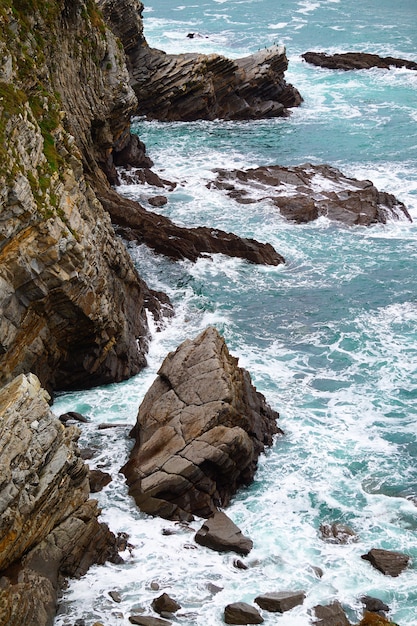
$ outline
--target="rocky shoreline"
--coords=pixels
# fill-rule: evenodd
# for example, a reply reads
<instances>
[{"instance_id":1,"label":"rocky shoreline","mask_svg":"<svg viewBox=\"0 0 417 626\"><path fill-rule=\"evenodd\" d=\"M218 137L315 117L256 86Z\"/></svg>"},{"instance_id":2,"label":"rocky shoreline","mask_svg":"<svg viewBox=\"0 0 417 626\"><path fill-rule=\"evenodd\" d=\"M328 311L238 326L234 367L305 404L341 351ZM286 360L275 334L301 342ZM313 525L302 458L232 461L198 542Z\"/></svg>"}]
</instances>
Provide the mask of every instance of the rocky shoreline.
<instances>
[{"instance_id":1,"label":"rocky shoreline","mask_svg":"<svg viewBox=\"0 0 417 626\"><path fill-rule=\"evenodd\" d=\"M12 3L0 8L1 211L0 216L0 442L2 469L0 484L0 624L52 625L58 596L66 576L82 576L92 563L121 562L117 537L98 519L100 512L90 493L99 489L99 476L90 473L77 446L78 428L54 417L49 405L53 391L85 388L125 380L145 367L149 335L147 311L157 320L173 314L168 296L151 290L140 277L119 235L142 243L175 261L219 253L266 265L278 265L286 261L271 245L206 227L184 228L116 193L119 166L128 166L145 180L157 181L144 145L130 131L130 118L138 112L159 120L258 119L288 115L288 108L302 104L301 94L284 80L288 62L283 47L273 46L251 56L232 61L216 55L169 55L149 47L143 36L142 3L137 0L99 0L107 25L93 0L56 0L48 3ZM132 494L143 511L170 519L189 520L195 515L207 519L194 539L198 544L245 555L250 551L252 539L244 537L222 510L236 491L253 480L259 456L280 432L276 413L252 384L249 373L239 368L219 333L212 328L185 343L162 363L158 378L142 403L134 433L137 443L124 469ZM355 181L327 166L303 168L261 168L252 172L219 172L214 185L242 203L270 198L285 217L302 222L323 215L351 224L370 224L400 217L409 219L406 208L389 194L381 194L367 181ZM283 612L303 601L303 591L272 591L254 600L262 610ZM408 563L408 556L372 550L364 558L386 575L398 575ZM262 615L240 602L225 609L225 623L261 623ZM312 203L311 173L331 177L341 192ZM304 199L304 215L265 187L293 184ZM343 609L337 603L316 611L319 624L332 624ZM153 617L131 616L132 624L170 623ZM155 611L165 616L174 610L169 603ZM351 192L342 208L340 198ZM370 205L364 217L363 204Z\"/></svg>"}]
</instances>

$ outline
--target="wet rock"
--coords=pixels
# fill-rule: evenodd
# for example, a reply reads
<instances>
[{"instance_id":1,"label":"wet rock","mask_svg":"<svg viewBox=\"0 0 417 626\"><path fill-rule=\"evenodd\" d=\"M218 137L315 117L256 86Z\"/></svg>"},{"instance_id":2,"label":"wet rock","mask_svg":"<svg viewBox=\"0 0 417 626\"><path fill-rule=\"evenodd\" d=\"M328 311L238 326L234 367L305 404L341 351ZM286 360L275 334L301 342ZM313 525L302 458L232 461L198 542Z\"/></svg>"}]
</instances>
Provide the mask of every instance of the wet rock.
<instances>
[{"instance_id":1,"label":"wet rock","mask_svg":"<svg viewBox=\"0 0 417 626\"><path fill-rule=\"evenodd\" d=\"M273 592L261 595L255 598L255 602L263 609L270 612L278 612L283 613L299 605L303 604L306 595L304 591L298 591L294 592L288 591L283 591L279 592Z\"/></svg>"},{"instance_id":2,"label":"wet rock","mask_svg":"<svg viewBox=\"0 0 417 626\"><path fill-rule=\"evenodd\" d=\"M237 569L246 570L248 569L248 566L239 559L235 559L233 562L233 566Z\"/></svg>"},{"instance_id":3,"label":"wet rock","mask_svg":"<svg viewBox=\"0 0 417 626\"><path fill-rule=\"evenodd\" d=\"M409 562L410 558L408 555L398 552L380 549L372 549L366 554L361 556L361 558L368 561L377 569L385 575L396 577L405 570Z\"/></svg>"},{"instance_id":4,"label":"wet rock","mask_svg":"<svg viewBox=\"0 0 417 626\"><path fill-rule=\"evenodd\" d=\"M153 196L149 198L148 199L149 204L150 204L155 207L161 207L167 204L168 201L166 197L167 196L163 196L159 195L157 196Z\"/></svg>"},{"instance_id":5,"label":"wet rock","mask_svg":"<svg viewBox=\"0 0 417 626\"><path fill-rule=\"evenodd\" d=\"M108 430L116 428L127 428L131 426L130 424L126 423L100 423L98 426L98 430Z\"/></svg>"},{"instance_id":6,"label":"wet rock","mask_svg":"<svg viewBox=\"0 0 417 626\"><path fill-rule=\"evenodd\" d=\"M255 624L263 623L264 620L256 608L244 602L238 602L226 606L224 612L224 619L225 623L238 625Z\"/></svg>"},{"instance_id":7,"label":"wet rock","mask_svg":"<svg viewBox=\"0 0 417 626\"><path fill-rule=\"evenodd\" d=\"M122 552L126 550L129 547L134 547L128 542L129 536L127 533L123 532L119 532L118 534L117 532L116 543L118 551Z\"/></svg>"},{"instance_id":8,"label":"wet rock","mask_svg":"<svg viewBox=\"0 0 417 626\"><path fill-rule=\"evenodd\" d=\"M102 471L98 469L94 469L89 471L89 476L90 492L95 493L99 492L108 484L113 480L110 474Z\"/></svg>"},{"instance_id":9,"label":"wet rock","mask_svg":"<svg viewBox=\"0 0 417 626\"><path fill-rule=\"evenodd\" d=\"M359 180L345 176L341 171L328 165L304 164L292 167L264 166L244 171L217 169L217 180L210 183L210 187L216 187L223 190L236 201L242 203L255 203L268 199L275 205L283 217L298 223L306 223L323 216L331 220L349 225L368 225L401 219L412 221L404 204L388 193L378 191L370 180Z\"/></svg>"},{"instance_id":10,"label":"wet rock","mask_svg":"<svg viewBox=\"0 0 417 626\"><path fill-rule=\"evenodd\" d=\"M88 423L90 420L81 414L77 412L76 412L71 411L66 413L59 416L59 420L63 423L65 424L69 421L74 421L82 423Z\"/></svg>"},{"instance_id":11,"label":"wet rock","mask_svg":"<svg viewBox=\"0 0 417 626\"><path fill-rule=\"evenodd\" d=\"M336 601L328 605L318 605L314 607L314 610L316 618L314 622L314 626L351 626L351 625L341 605L338 601Z\"/></svg>"},{"instance_id":12,"label":"wet rock","mask_svg":"<svg viewBox=\"0 0 417 626\"><path fill-rule=\"evenodd\" d=\"M369 612L373 612L385 617L385 612L389 612L390 609L388 605L381 600L370 596L362 596L361 600L365 608Z\"/></svg>"},{"instance_id":13,"label":"wet rock","mask_svg":"<svg viewBox=\"0 0 417 626\"><path fill-rule=\"evenodd\" d=\"M217 511L218 504L225 506L239 487L251 483L256 469L258 456L272 441L273 435L279 431L276 422L278 414L269 407L264 398L253 386L247 371L238 367L237 359L230 355L224 340L215 328L209 327L195 339L186 341L166 357L158 373L158 377L148 391L140 407L136 425L131 433L137 438L129 462L122 468L130 488L129 492L144 512L170 519L190 520L193 515L208 517Z\"/></svg>"},{"instance_id":14,"label":"wet rock","mask_svg":"<svg viewBox=\"0 0 417 626\"><path fill-rule=\"evenodd\" d=\"M207 588L209 592L213 595L214 595L222 591L224 588L214 584L214 583L209 582L208 584L207 582Z\"/></svg>"},{"instance_id":15,"label":"wet rock","mask_svg":"<svg viewBox=\"0 0 417 626\"><path fill-rule=\"evenodd\" d=\"M115 603L121 603L122 599L120 593L116 591L111 591L110 590L109 595Z\"/></svg>"},{"instance_id":16,"label":"wet rock","mask_svg":"<svg viewBox=\"0 0 417 626\"><path fill-rule=\"evenodd\" d=\"M301 55L304 60L311 64L325 68L332 69L348 70L369 69L374 67L388 69L392 67L406 68L412 70L417 70L417 63L413 61L391 57L384 57L374 54L359 52L353 52L334 54L329 54L321 52L316 52L310 51Z\"/></svg>"},{"instance_id":17,"label":"wet rock","mask_svg":"<svg viewBox=\"0 0 417 626\"><path fill-rule=\"evenodd\" d=\"M323 573L323 569L317 566L311 566L311 569L316 577L318 578L322 578L324 571Z\"/></svg>"},{"instance_id":18,"label":"wet rock","mask_svg":"<svg viewBox=\"0 0 417 626\"><path fill-rule=\"evenodd\" d=\"M174 613L180 609L181 609L181 605L167 594L163 593L162 595L152 601L152 607L154 611L160 614L165 613Z\"/></svg>"},{"instance_id":19,"label":"wet rock","mask_svg":"<svg viewBox=\"0 0 417 626\"><path fill-rule=\"evenodd\" d=\"M346 544L354 542L358 540L357 535L353 529L348 526L344 524L338 523L333 523L331 524L322 524L320 527L320 532L323 540L329 543L342 544Z\"/></svg>"},{"instance_id":20,"label":"wet rock","mask_svg":"<svg viewBox=\"0 0 417 626\"><path fill-rule=\"evenodd\" d=\"M80 458L84 460L89 460L95 457L99 451L98 449L94 448L87 447L80 450Z\"/></svg>"},{"instance_id":21,"label":"wet rock","mask_svg":"<svg viewBox=\"0 0 417 626\"><path fill-rule=\"evenodd\" d=\"M195 534L195 541L201 545L220 552L225 552L232 551L246 556L254 546L252 540L244 536L240 530L228 517L225 513L219 511L204 522L202 528Z\"/></svg>"},{"instance_id":22,"label":"wet rock","mask_svg":"<svg viewBox=\"0 0 417 626\"><path fill-rule=\"evenodd\" d=\"M171 622L164 619L154 617L150 616L135 615L129 617L129 621L133 624L136 624L142 626L171 626Z\"/></svg>"},{"instance_id":23,"label":"wet rock","mask_svg":"<svg viewBox=\"0 0 417 626\"><path fill-rule=\"evenodd\" d=\"M156 581L152 581L150 585L150 588L155 591L159 590L160 588L160 586L158 582Z\"/></svg>"}]
</instances>

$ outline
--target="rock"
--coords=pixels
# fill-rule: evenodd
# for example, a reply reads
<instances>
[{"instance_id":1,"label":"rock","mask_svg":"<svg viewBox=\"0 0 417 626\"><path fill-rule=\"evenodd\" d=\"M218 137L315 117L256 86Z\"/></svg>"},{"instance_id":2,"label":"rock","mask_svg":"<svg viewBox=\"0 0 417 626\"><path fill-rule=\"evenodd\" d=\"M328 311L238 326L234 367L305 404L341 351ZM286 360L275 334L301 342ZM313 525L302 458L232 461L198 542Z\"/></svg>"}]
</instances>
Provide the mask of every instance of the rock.
<instances>
[{"instance_id":1,"label":"rock","mask_svg":"<svg viewBox=\"0 0 417 626\"><path fill-rule=\"evenodd\" d=\"M233 566L237 569L245 570L249 569L248 566L239 559L234 559L233 564Z\"/></svg>"},{"instance_id":2,"label":"rock","mask_svg":"<svg viewBox=\"0 0 417 626\"><path fill-rule=\"evenodd\" d=\"M158 582L156 581L152 581L150 585L150 588L155 591L159 590L160 588L160 586Z\"/></svg>"},{"instance_id":3,"label":"rock","mask_svg":"<svg viewBox=\"0 0 417 626\"><path fill-rule=\"evenodd\" d=\"M195 541L201 545L220 552L225 552L232 551L246 556L254 546L252 540L244 536L240 530L228 517L225 513L218 511L213 516L206 520L200 530L195 534Z\"/></svg>"},{"instance_id":4,"label":"rock","mask_svg":"<svg viewBox=\"0 0 417 626\"><path fill-rule=\"evenodd\" d=\"M214 584L214 583L209 582L208 584L207 582L207 588L209 592L213 595L215 595L223 590L224 588Z\"/></svg>"},{"instance_id":5,"label":"rock","mask_svg":"<svg viewBox=\"0 0 417 626\"><path fill-rule=\"evenodd\" d=\"M155 207L160 207L166 205L168 201L166 197L167 196L163 196L159 195L157 196L153 196L149 198L148 199L149 204L150 204Z\"/></svg>"},{"instance_id":6,"label":"rock","mask_svg":"<svg viewBox=\"0 0 417 626\"><path fill-rule=\"evenodd\" d=\"M210 183L211 187L222 189L237 202L246 203L254 203L268 199L278 208L282 216L298 223L310 222L321 216L348 225L370 225L376 223L385 223L389 220L405 219L411 222L411 218L405 206L392 195L385 192L379 192L369 180L359 180L345 176L341 171L328 165L319 165L305 164L291 167L267 166L250 169L246 171L217 169L217 180Z\"/></svg>"},{"instance_id":7,"label":"rock","mask_svg":"<svg viewBox=\"0 0 417 626\"><path fill-rule=\"evenodd\" d=\"M398 552L380 549L372 549L366 554L361 556L361 558L368 561L377 569L384 574L389 576L396 577L406 569L410 559L408 555Z\"/></svg>"},{"instance_id":8,"label":"rock","mask_svg":"<svg viewBox=\"0 0 417 626\"><path fill-rule=\"evenodd\" d=\"M137 438L129 460L122 470L127 479L130 493L144 512L170 519L190 520L193 515L209 518L217 509L218 505L225 506L239 487L251 483L256 470L258 455L273 442L273 435L279 432L276 422L278 414L269 407L264 398L253 386L247 371L238 367L237 359L230 355L224 340L215 328L209 327L195 339L186 341L166 357L158 373L158 377L148 391L139 409L136 425L131 434Z\"/></svg>"},{"instance_id":9,"label":"rock","mask_svg":"<svg viewBox=\"0 0 417 626\"><path fill-rule=\"evenodd\" d=\"M225 623L230 624L246 625L247 624L258 624L263 623L264 620L256 608L244 602L238 602L226 606L224 612L224 619Z\"/></svg>"},{"instance_id":10,"label":"rock","mask_svg":"<svg viewBox=\"0 0 417 626\"><path fill-rule=\"evenodd\" d=\"M154 611L160 614L165 613L174 613L180 609L181 605L168 595L169 594L164 593L162 595L152 601L152 607Z\"/></svg>"},{"instance_id":11,"label":"rock","mask_svg":"<svg viewBox=\"0 0 417 626\"><path fill-rule=\"evenodd\" d=\"M385 612L389 612L390 607L381 600L370 596L362 596L361 600L367 612L372 612L377 613L382 616L384 616Z\"/></svg>"},{"instance_id":12,"label":"rock","mask_svg":"<svg viewBox=\"0 0 417 626\"><path fill-rule=\"evenodd\" d=\"M399 625L382 616L375 613L366 611L362 619L357 626L399 626Z\"/></svg>"},{"instance_id":13,"label":"rock","mask_svg":"<svg viewBox=\"0 0 417 626\"><path fill-rule=\"evenodd\" d=\"M119 592L115 591L111 591L110 590L109 595L115 603L120 603L122 600L122 598Z\"/></svg>"},{"instance_id":14,"label":"rock","mask_svg":"<svg viewBox=\"0 0 417 626\"><path fill-rule=\"evenodd\" d=\"M109 25L123 43L128 58L132 85L138 99L138 111L149 118L167 121L177 120L188 121L200 119L258 119L285 115L288 107L298 106L303 101L298 91L291 85L286 83L284 75L288 65L284 47L275 45L244 58L231 60L217 54L200 54L194 53L171 55L148 46L143 35L143 25L138 18L143 8L137 1L127 0L120 1L116 10L114 0L100 0L99 4ZM132 25L127 32L126 21L132 14ZM193 37L199 34L190 33Z\"/></svg>"},{"instance_id":15,"label":"rock","mask_svg":"<svg viewBox=\"0 0 417 626\"><path fill-rule=\"evenodd\" d=\"M109 213L113 221L118 227L118 232L126 239L144 243L158 253L166 256L174 260L188 259L194 261L206 254L221 253L231 257L242 258L254 263L272 265L278 265L286 261L270 244L261 243L251 239L241 238L236 235L219 230L206 227L188 228L178 226L166 217L147 211L138 203L128 198L123 198L104 184L101 188L96 187L96 192L101 202Z\"/></svg>"},{"instance_id":16,"label":"rock","mask_svg":"<svg viewBox=\"0 0 417 626\"><path fill-rule=\"evenodd\" d=\"M348 70L359 69L369 69L373 67L388 69L392 67L403 67L412 70L417 70L417 63L413 61L390 57L380 57L379 55L360 52L353 52L334 54L331 55L326 53L309 51L301 55L303 59L309 63L325 68L332 69Z\"/></svg>"},{"instance_id":17,"label":"rock","mask_svg":"<svg viewBox=\"0 0 417 626\"><path fill-rule=\"evenodd\" d=\"M64 427L51 412L48 402L50 397L41 387L38 379L33 374L20 376L0 390L0 452L2 467L0 482L0 507L2 524L0 530L0 568L3 576L0 591L0 623L33 624L44 626L51 624L54 617L58 591L65 576L82 576L92 563L122 562L118 554L114 536L105 525L98 522L99 511L96 501L89 501L88 468L79 457L76 447L79 431L73 426Z\"/></svg>"},{"instance_id":18,"label":"rock","mask_svg":"<svg viewBox=\"0 0 417 626\"><path fill-rule=\"evenodd\" d=\"M303 604L306 595L304 591L298 591L294 592L288 591L283 591L279 592L273 592L261 595L255 598L255 602L263 609L270 612L278 612L283 613L299 605Z\"/></svg>"},{"instance_id":19,"label":"rock","mask_svg":"<svg viewBox=\"0 0 417 626\"><path fill-rule=\"evenodd\" d=\"M83 460L91 460L92 458L98 454L99 450L95 448L92 448L88 447L86 448L80 449L80 458Z\"/></svg>"},{"instance_id":20,"label":"rock","mask_svg":"<svg viewBox=\"0 0 417 626\"><path fill-rule=\"evenodd\" d=\"M321 535L323 540L329 543L342 544L346 544L354 542L358 540L356 532L348 526L344 524L338 523L334 523L330 524L321 524L320 529Z\"/></svg>"},{"instance_id":21,"label":"rock","mask_svg":"<svg viewBox=\"0 0 417 626\"><path fill-rule=\"evenodd\" d=\"M171 622L164 619L154 617L150 616L135 615L129 617L129 621L133 624L136 624L142 626L171 626Z\"/></svg>"},{"instance_id":22,"label":"rock","mask_svg":"<svg viewBox=\"0 0 417 626\"><path fill-rule=\"evenodd\" d=\"M77 412L76 412L71 411L66 413L59 416L59 420L63 423L65 424L69 421L75 421L81 423L88 423L90 420L81 414Z\"/></svg>"},{"instance_id":23,"label":"rock","mask_svg":"<svg viewBox=\"0 0 417 626\"><path fill-rule=\"evenodd\" d=\"M89 475L90 492L95 493L99 492L108 484L113 480L110 474L102 471L98 469L89 470Z\"/></svg>"},{"instance_id":24,"label":"rock","mask_svg":"<svg viewBox=\"0 0 417 626\"><path fill-rule=\"evenodd\" d=\"M102 423L97 426L98 430L108 430L116 428L127 428L131 426L130 424L126 423Z\"/></svg>"},{"instance_id":25,"label":"rock","mask_svg":"<svg viewBox=\"0 0 417 626\"><path fill-rule=\"evenodd\" d=\"M328 605L318 605L313 608L317 619L314 622L315 626L351 626L341 605L338 601L335 601Z\"/></svg>"}]
</instances>

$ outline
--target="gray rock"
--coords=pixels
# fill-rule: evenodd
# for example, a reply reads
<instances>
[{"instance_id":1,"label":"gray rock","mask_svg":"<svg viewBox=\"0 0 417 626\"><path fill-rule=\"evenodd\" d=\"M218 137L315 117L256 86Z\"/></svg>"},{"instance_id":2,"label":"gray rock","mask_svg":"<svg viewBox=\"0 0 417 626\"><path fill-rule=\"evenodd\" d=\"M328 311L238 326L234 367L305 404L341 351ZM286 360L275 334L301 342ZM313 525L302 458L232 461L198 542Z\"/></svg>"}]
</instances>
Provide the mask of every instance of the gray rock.
<instances>
[{"instance_id":1,"label":"gray rock","mask_svg":"<svg viewBox=\"0 0 417 626\"><path fill-rule=\"evenodd\" d=\"M398 552L380 549L372 549L366 554L362 555L362 559L369 561L374 567L384 574L389 576L396 577L406 569L410 559L408 555Z\"/></svg>"},{"instance_id":2,"label":"gray rock","mask_svg":"<svg viewBox=\"0 0 417 626\"><path fill-rule=\"evenodd\" d=\"M224 619L225 623L230 624L242 625L251 624L258 624L263 623L264 620L256 608L244 602L238 602L226 606L224 612Z\"/></svg>"},{"instance_id":3,"label":"gray rock","mask_svg":"<svg viewBox=\"0 0 417 626\"><path fill-rule=\"evenodd\" d=\"M129 617L130 623L142 626L171 626L172 622L165 620L166 619L157 618L150 616L134 615Z\"/></svg>"},{"instance_id":4,"label":"gray rock","mask_svg":"<svg viewBox=\"0 0 417 626\"><path fill-rule=\"evenodd\" d=\"M246 556L254 546L252 540L244 536L240 530L228 517L224 512L216 512L213 516L205 521L202 527L195 535L195 541L201 545L220 552L232 551Z\"/></svg>"},{"instance_id":5,"label":"gray rock","mask_svg":"<svg viewBox=\"0 0 417 626\"><path fill-rule=\"evenodd\" d=\"M361 600L366 610L370 612L374 612L380 614L378 615L384 616L387 611L389 613L390 607L380 599L369 596L362 596Z\"/></svg>"},{"instance_id":6,"label":"gray rock","mask_svg":"<svg viewBox=\"0 0 417 626\"><path fill-rule=\"evenodd\" d=\"M282 591L280 592L273 592L261 595L254 599L255 601L261 608L270 612L278 612L283 613L295 607L295 606L303 604L306 595L304 591L298 591L294 592L290 591Z\"/></svg>"},{"instance_id":7,"label":"gray rock","mask_svg":"<svg viewBox=\"0 0 417 626\"><path fill-rule=\"evenodd\" d=\"M346 544L354 542L358 540L357 535L353 529L348 526L344 524L338 523L333 523L331 524L321 524L320 529L321 535L324 540L329 543L342 544Z\"/></svg>"},{"instance_id":8,"label":"gray rock","mask_svg":"<svg viewBox=\"0 0 417 626\"><path fill-rule=\"evenodd\" d=\"M109 595L115 603L120 603L122 600L120 593L116 591L111 591L110 590Z\"/></svg>"}]
</instances>

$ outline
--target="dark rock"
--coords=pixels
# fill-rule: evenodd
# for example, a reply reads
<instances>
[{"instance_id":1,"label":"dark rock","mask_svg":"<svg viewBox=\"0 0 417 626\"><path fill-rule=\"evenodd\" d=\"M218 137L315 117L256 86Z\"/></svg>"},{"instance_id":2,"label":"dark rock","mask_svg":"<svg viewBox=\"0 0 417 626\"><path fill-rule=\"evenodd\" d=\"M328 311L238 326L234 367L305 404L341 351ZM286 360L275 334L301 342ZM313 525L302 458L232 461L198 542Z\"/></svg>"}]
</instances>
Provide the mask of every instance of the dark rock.
<instances>
[{"instance_id":1,"label":"dark rock","mask_svg":"<svg viewBox=\"0 0 417 626\"><path fill-rule=\"evenodd\" d=\"M264 398L253 386L247 371L238 367L237 359L230 355L224 340L215 328L209 327L195 339L186 341L166 357L158 373L158 377L148 391L140 407L136 425L131 433L137 438L129 462L122 468L130 488L129 492L143 511L170 519L189 520L193 514L207 518L217 510L218 503L225 507L239 487L251 483L256 469L258 456L272 440L274 434L280 432L276 423L278 414L269 407Z\"/></svg>"},{"instance_id":2,"label":"dark rock","mask_svg":"<svg viewBox=\"0 0 417 626\"><path fill-rule=\"evenodd\" d=\"M388 69L392 67L406 68L412 70L417 70L417 63L413 61L391 57L380 57L379 55L360 52L353 52L334 54L331 55L326 53L309 51L301 55L303 59L309 63L325 68L332 69L348 70L359 69L369 69L374 67Z\"/></svg>"},{"instance_id":3,"label":"dark rock","mask_svg":"<svg viewBox=\"0 0 417 626\"><path fill-rule=\"evenodd\" d=\"M321 524L320 529L322 539L329 543L342 544L346 544L354 542L358 540L356 532L348 526L344 524L336 523L330 524Z\"/></svg>"},{"instance_id":4,"label":"dark rock","mask_svg":"<svg viewBox=\"0 0 417 626\"><path fill-rule=\"evenodd\" d=\"M255 624L263 623L264 620L256 608L244 602L238 602L226 606L224 612L224 619L225 623L238 625Z\"/></svg>"},{"instance_id":5,"label":"dark rock","mask_svg":"<svg viewBox=\"0 0 417 626\"><path fill-rule=\"evenodd\" d=\"M167 594L163 593L162 595L152 601L152 607L154 611L160 614L165 613L174 613L180 609L181 605Z\"/></svg>"},{"instance_id":6,"label":"dark rock","mask_svg":"<svg viewBox=\"0 0 417 626\"><path fill-rule=\"evenodd\" d=\"M168 200L165 196L157 195L159 196L155 196L148 198L149 205L150 204L155 207L161 207L167 204Z\"/></svg>"},{"instance_id":7,"label":"dark rock","mask_svg":"<svg viewBox=\"0 0 417 626\"><path fill-rule=\"evenodd\" d=\"M90 420L81 414L77 412L73 412L71 411L66 413L59 416L59 420L64 424L69 421L74 421L82 423L88 423Z\"/></svg>"},{"instance_id":8,"label":"dark rock","mask_svg":"<svg viewBox=\"0 0 417 626\"><path fill-rule=\"evenodd\" d=\"M142 626L171 626L171 622L164 619L152 617L152 616L133 615L129 617L129 621L133 624L136 624Z\"/></svg>"},{"instance_id":9,"label":"dark rock","mask_svg":"<svg viewBox=\"0 0 417 626\"><path fill-rule=\"evenodd\" d=\"M261 595L255 598L255 602L263 609L270 612L278 612L283 613L299 605L303 604L306 595L304 591L298 591L294 592L288 591L284 591L280 592L273 592Z\"/></svg>"},{"instance_id":10,"label":"dark rock","mask_svg":"<svg viewBox=\"0 0 417 626\"><path fill-rule=\"evenodd\" d=\"M314 622L315 626L351 626L341 605L337 600L329 605L318 605L313 608L317 619Z\"/></svg>"},{"instance_id":11,"label":"dark rock","mask_svg":"<svg viewBox=\"0 0 417 626\"><path fill-rule=\"evenodd\" d=\"M323 569L317 566L311 566L311 569L314 573L317 578L322 578L324 571L323 573Z\"/></svg>"},{"instance_id":12,"label":"dark rock","mask_svg":"<svg viewBox=\"0 0 417 626\"><path fill-rule=\"evenodd\" d=\"M208 584L207 582L207 588L209 592L213 595L214 595L222 591L224 588L214 584L214 583L209 582Z\"/></svg>"},{"instance_id":13,"label":"dark rock","mask_svg":"<svg viewBox=\"0 0 417 626\"><path fill-rule=\"evenodd\" d=\"M120 603L122 600L120 593L116 591L111 591L110 590L109 595L115 603Z\"/></svg>"},{"instance_id":14,"label":"dark rock","mask_svg":"<svg viewBox=\"0 0 417 626\"><path fill-rule=\"evenodd\" d=\"M248 566L239 559L234 559L233 564L233 565L236 569L247 570L248 568Z\"/></svg>"},{"instance_id":15,"label":"dark rock","mask_svg":"<svg viewBox=\"0 0 417 626\"><path fill-rule=\"evenodd\" d=\"M98 430L107 430L115 428L129 428L131 425L127 423L102 423L98 425Z\"/></svg>"},{"instance_id":16,"label":"dark rock","mask_svg":"<svg viewBox=\"0 0 417 626\"><path fill-rule=\"evenodd\" d=\"M89 460L93 458L99 451L95 448L91 448L87 447L89 448L84 448L80 450L80 458L84 460Z\"/></svg>"},{"instance_id":17,"label":"dark rock","mask_svg":"<svg viewBox=\"0 0 417 626\"><path fill-rule=\"evenodd\" d=\"M116 166L130 166L140 168L150 168L153 164L152 160L146 155L146 148L143 142L142 143L137 135L130 135L128 143L120 150L115 149L113 152L113 161Z\"/></svg>"},{"instance_id":18,"label":"dark rock","mask_svg":"<svg viewBox=\"0 0 417 626\"><path fill-rule=\"evenodd\" d=\"M399 552L391 551L380 549L372 549L366 554L361 556L361 558L368 561L377 569L384 574L389 576L396 577L406 568L410 559L409 556Z\"/></svg>"},{"instance_id":19,"label":"dark rock","mask_svg":"<svg viewBox=\"0 0 417 626\"><path fill-rule=\"evenodd\" d=\"M383 615L390 610L390 607L381 600L370 596L362 596L361 600L365 608L369 612L374 612Z\"/></svg>"},{"instance_id":20,"label":"dark rock","mask_svg":"<svg viewBox=\"0 0 417 626\"><path fill-rule=\"evenodd\" d=\"M99 492L108 484L113 480L110 474L102 471L98 469L94 469L89 471L89 475L90 491L91 493L95 493Z\"/></svg>"},{"instance_id":21,"label":"dark rock","mask_svg":"<svg viewBox=\"0 0 417 626\"><path fill-rule=\"evenodd\" d=\"M240 530L228 517L225 513L219 511L204 522L202 528L195 534L195 541L201 545L220 552L225 552L232 551L246 556L254 546L252 540L244 536Z\"/></svg>"},{"instance_id":22,"label":"dark rock","mask_svg":"<svg viewBox=\"0 0 417 626\"><path fill-rule=\"evenodd\" d=\"M117 535L116 540L117 549L122 552L126 550L130 545L128 542L129 536L127 533L123 532L119 532Z\"/></svg>"},{"instance_id":23,"label":"dark rock","mask_svg":"<svg viewBox=\"0 0 417 626\"><path fill-rule=\"evenodd\" d=\"M113 221L118 227L118 231L125 239L144 243L157 252L174 260L187 259L195 261L206 253L222 253L231 257L243 258L254 263L273 265L278 265L285 262L284 258L269 244L264 244L252 239L246 239L230 233L206 227L188 228L176 226L173 222L166 217L147 211L139 204L131 199L122 197L109 187L104 186L95 189L98 196L103 205L109 213Z\"/></svg>"},{"instance_id":24,"label":"dark rock","mask_svg":"<svg viewBox=\"0 0 417 626\"><path fill-rule=\"evenodd\" d=\"M253 203L268 199L278 208L282 216L299 224L315 220L320 216L349 225L368 225L376 223L385 223L389 220L411 219L406 207L391 194L379 192L369 180L362 181L345 176L341 171L328 165L319 165L306 164L292 167L265 166L245 171L216 169L217 179L209 184L223 190L238 202L245 203Z\"/></svg>"}]
</instances>

